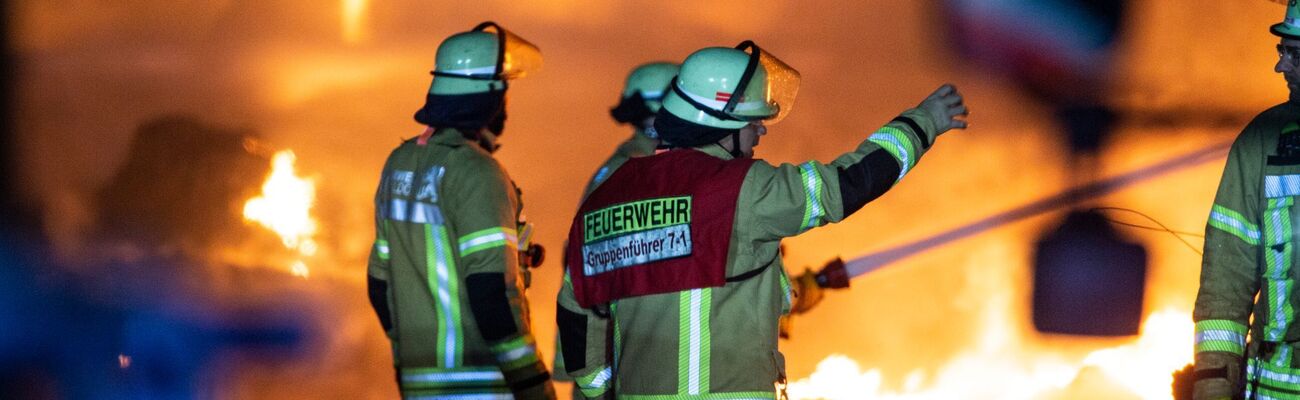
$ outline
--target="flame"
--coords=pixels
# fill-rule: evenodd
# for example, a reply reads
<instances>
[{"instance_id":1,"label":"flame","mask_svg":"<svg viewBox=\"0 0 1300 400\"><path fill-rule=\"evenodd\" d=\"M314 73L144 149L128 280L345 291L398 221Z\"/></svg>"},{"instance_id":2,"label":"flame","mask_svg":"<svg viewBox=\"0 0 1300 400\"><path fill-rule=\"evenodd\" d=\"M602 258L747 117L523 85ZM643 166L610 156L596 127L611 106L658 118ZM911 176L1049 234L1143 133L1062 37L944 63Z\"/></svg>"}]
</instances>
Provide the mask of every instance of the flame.
<instances>
[{"instance_id":1,"label":"flame","mask_svg":"<svg viewBox=\"0 0 1300 400\"><path fill-rule=\"evenodd\" d=\"M368 4L368 0L341 0L341 17L342 33L343 39L346 43L353 44L359 43L364 38L364 28L362 22L365 15Z\"/></svg>"},{"instance_id":2,"label":"flame","mask_svg":"<svg viewBox=\"0 0 1300 400\"><path fill-rule=\"evenodd\" d=\"M313 237L317 230L317 223L310 212L315 200L315 184L312 180L296 175L295 167L296 156L292 150L284 150L275 153L272 159L272 170L262 187L262 194L247 201L244 206L243 215L246 220L253 221L275 232L281 239L284 246L299 253L302 257L309 257L316 254L318 246ZM295 276L307 277L308 271L306 264L300 258L290 267Z\"/></svg>"},{"instance_id":3,"label":"flame","mask_svg":"<svg viewBox=\"0 0 1300 400\"><path fill-rule=\"evenodd\" d=\"M1049 353L1031 353L1009 348L1015 335L1008 335L1005 323L999 325L996 317L986 319L979 350L956 358L941 368L929 387L923 386L928 378L923 370L912 371L905 377L902 391L890 391L884 387L882 371L878 369L862 370L858 363L844 355L831 355L824 359L809 377L790 383L788 390L791 399L984 399L1047 399L1073 385L1095 384L1100 375L1108 385L1120 387L1117 396L1122 398L1171 399L1172 372L1191 362L1193 324L1188 311L1166 310L1148 315L1143 323L1140 336L1131 343L1093 351L1077 362L1070 362L1065 356Z\"/></svg>"}]
</instances>

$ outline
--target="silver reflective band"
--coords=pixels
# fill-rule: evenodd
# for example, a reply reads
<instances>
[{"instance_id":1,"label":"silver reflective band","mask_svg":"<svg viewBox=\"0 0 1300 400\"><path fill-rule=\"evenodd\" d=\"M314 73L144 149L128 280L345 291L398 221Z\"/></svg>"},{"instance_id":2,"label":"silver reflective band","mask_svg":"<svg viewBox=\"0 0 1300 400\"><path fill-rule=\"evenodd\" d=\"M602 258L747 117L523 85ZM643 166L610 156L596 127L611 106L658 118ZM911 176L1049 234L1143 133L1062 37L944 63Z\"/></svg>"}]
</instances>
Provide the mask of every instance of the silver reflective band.
<instances>
[{"instance_id":1,"label":"silver reflective band","mask_svg":"<svg viewBox=\"0 0 1300 400\"><path fill-rule=\"evenodd\" d=\"M1273 311L1273 323L1274 327L1266 332L1267 339L1271 341L1281 341L1288 327L1289 317L1285 307L1281 305L1287 304L1289 288L1286 281L1271 280L1269 283L1274 294L1277 306Z\"/></svg>"},{"instance_id":2,"label":"silver reflective band","mask_svg":"<svg viewBox=\"0 0 1300 400\"><path fill-rule=\"evenodd\" d=\"M1295 196L1300 195L1300 175L1269 175L1265 177L1265 194L1267 198L1274 198Z\"/></svg>"},{"instance_id":3,"label":"silver reflective band","mask_svg":"<svg viewBox=\"0 0 1300 400\"><path fill-rule=\"evenodd\" d=\"M1217 211L1212 211L1210 218L1215 221L1219 222L1237 229L1248 237L1254 240L1259 240L1262 234L1256 229L1252 229L1248 227L1241 221L1230 217Z\"/></svg>"},{"instance_id":4,"label":"silver reflective band","mask_svg":"<svg viewBox=\"0 0 1300 400\"><path fill-rule=\"evenodd\" d=\"M1288 17L1284 19L1284 23L1291 26L1296 27L1300 27L1300 21L1297 21L1297 19Z\"/></svg>"},{"instance_id":5,"label":"silver reflective band","mask_svg":"<svg viewBox=\"0 0 1300 400\"><path fill-rule=\"evenodd\" d=\"M868 138L871 141L880 141L892 144L898 149L898 154L900 166L900 171L897 180L901 180L908 172L911 165L909 150L908 146L900 141L893 135L886 133L877 133Z\"/></svg>"},{"instance_id":6,"label":"silver reflective band","mask_svg":"<svg viewBox=\"0 0 1300 400\"><path fill-rule=\"evenodd\" d=\"M440 70L436 72L445 74L464 75L468 76L471 75L495 74L496 70L495 66L463 69L447 70Z\"/></svg>"},{"instance_id":7,"label":"silver reflective band","mask_svg":"<svg viewBox=\"0 0 1300 400\"><path fill-rule=\"evenodd\" d=\"M395 221L423 224L443 225L444 219L439 208L436 204L432 204L421 202L413 202L401 199L391 199L383 213L385 218Z\"/></svg>"},{"instance_id":8,"label":"silver reflective band","mask_svg":"<svg viewBox=\"0 0 1300 400\"><path fill-rule=\"evenodd\" d=\"M474 372L440 372L418 373L406 373L402 374L402 381L411 383L434 382L457 382L504 381L504 377L502 373L498 371L476 371Z\"/></svg>"},{"instance_id":9,"label":"silver reflective band","mask_svg":"<svg viewBox=\"0 0 1300 400\"><path fill-rule=\"evenodd\" d=\"M526 345L523 347L517 348L498 355L497 357L498 361L505 363L519 359L535 353L531 345Z\"/></svg>"},{"instance_id":10,"label":"silver reflective band","mask_svg":"<svg viewBox=\"0 0 1300 400\"><path fill-rule=\"evenodd\" d=\"M702 311L702 299L703 291L708 289L692 289L690 293L689 316L689 330L688 377L687 394L693 395L697 395L701 393L701 363L702 329L701 325Z\"/></svg>"},{"instance_id":11,"label":"silver reflective band","mask_svg":"<svg viewBox=\"0 0 1300 400\"><path fill-rule=\"evenodd\" d=\"M470 248L478 245L501 241L504 243L516 243L517 239L512 236L502 232L495 233L482 236L460 243L459 249L463 252Z\"/></svg>"},{"instance_id":12,"label":"silver reflective band","mask_svg":"<svg viewBox=\"0 0 1300 400\"><path fill-rule=\"evenodd\" d=\"M610 367L606 367L597 374L593 378L589 386L584 384L584 387L591 389L604 387L605 385L612 376L612 370Z\"/></svg>"},{"instance_id":13,"label":"silver reflective band","mask_svg":"<svg viewBox=\"0 0 1300 400\"><path fill-rule=\"evenodd\" d=\"M1297 376L1278 372L1252 365L1248 367L1248 373L1252 375L1257 375L1272 380L1292 384L1300 384L1300 376Z\"/></svg>"},{"instance_id":14,"label":"silver reflective band","mask_svg":"<svg viewBox=\"0 0 1300 400\"><path fill-rule=\"evenodd\" d=\"M809 229L817 226L817 222L823 214L822 206L820 200L820 188L822 184L820 176L811 162L800 165L802 172L804 182L806 197L809 206L808 225L803 229Z\"/></svg>"},{"instance_id":15,"label":"silver reflective band","mask_svg":"<svg viewBox=\"0 0 1300 400\"><path fill-rule=\"evenodd\" d=\"M662 99L664 92L663 90L655 91L650 91L642 90L641 92L643 100L656 101Z\"/></svg>"},{"instance_id":16,"label":"silver reflective band","mask_svg":"<svg viewBox=\"0 0 1300 400\"><path fill-rule=\"evenodd\" d=\"M408 400L444 400L448 399L457 400L512 400L515 398L510 394L439 394L435 395L403 396L403 399Z\"/></svg>"},{"instance_id":17,"label":"silver reflective band","mask_svg":"<svg viewBox=\"0 0 1300 400\"><path fill-rule=\"evenodd\" d=\"M1220 330L1207 330L1197 333L1195 341L1198 345L1199 344L1205 341L1228 341L1243 346L1245 345L1245 336L1234 331Z\"/></svg>"}]
</instances>

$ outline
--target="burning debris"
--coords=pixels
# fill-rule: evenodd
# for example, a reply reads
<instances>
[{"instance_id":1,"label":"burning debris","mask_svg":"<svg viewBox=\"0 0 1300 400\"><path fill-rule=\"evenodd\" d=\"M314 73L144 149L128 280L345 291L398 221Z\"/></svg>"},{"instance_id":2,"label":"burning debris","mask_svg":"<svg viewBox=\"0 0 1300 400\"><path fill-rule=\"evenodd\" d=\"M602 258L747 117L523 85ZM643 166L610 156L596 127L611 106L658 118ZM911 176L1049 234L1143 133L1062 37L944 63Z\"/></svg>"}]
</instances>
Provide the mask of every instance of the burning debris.
<instances>
[{"instance_id":1,"label":"burning debris","mask_svg":"<svg viewBox=\"0 0 1300 400\"><path fill-rule=\"evenodd\" d=\"M262 187L262 194L249 200L244 204L243 217L248 221L254 222L276 233L280 238L285 248L295 251L301 257L315 256L318 249L314 236L317 231L317 221L310 215L316 196L315 183L310 179L298 176L294 165L296 157L292 150L284 150L276 153L273 157L271 171ZM289 270L293 275L305 278L309 275L308 267L300 257L290 265Z\"/></svg>"}]
</instances>

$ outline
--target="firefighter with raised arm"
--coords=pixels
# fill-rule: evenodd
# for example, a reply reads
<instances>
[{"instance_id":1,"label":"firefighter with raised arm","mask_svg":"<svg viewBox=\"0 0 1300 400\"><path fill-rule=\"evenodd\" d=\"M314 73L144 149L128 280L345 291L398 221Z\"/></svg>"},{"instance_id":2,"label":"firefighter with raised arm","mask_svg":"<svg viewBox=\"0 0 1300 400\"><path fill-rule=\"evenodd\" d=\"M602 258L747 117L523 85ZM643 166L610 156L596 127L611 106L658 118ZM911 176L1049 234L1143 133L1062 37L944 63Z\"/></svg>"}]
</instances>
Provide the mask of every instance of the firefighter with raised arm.
<instances>
[{"instance_id":1,"label":"firefighter with raised arm","mask_svg":"<svg viewBox=\"0 0 1300 400\"><path fill-rule=\"evenodd\" d=\"M421 135L403 142L388 158L375 198L377 238L369 261L368 279L371 302L391 343L402 398L554 399L553 389L530 328L525 290L528 247L529 227L523 222L520 192L492 154L504 129L506 83L540 68L543 59L535 46L497 25L487 21L471 30L448 37L438 48L432 82L424 106L415 115L416 121L427 127Z\"/></svg>"},{"instance_id":2,"label":"firefighter with raised arm","mask_svg":"<svg viewBox=\"0 0 1300 400\"><path fill-rule=\"evenodd\" d=\"M1295 201L1300 194L1300 6L1293 0L1287 5L1285 21L1271 26L1271 32L1280 37L1277 46L1278 59L1274 70L1282 75L1290 90L1290 99L1259 114L1243 130L1231 147L1208 221L1199 289L1193 314L1195 322L1195 357L1193 398L1200 400L1235 399L1300 399L1300 364L1296 352L1300 347L1300 324L1296 324L1296 212Z\"/></svg>"},{"instance_id":3,"label":"firefighter with raised arm","mask_svg":"<svg viewBox=\"0 0 1300 400\"><path fill-rule=\"evenodd\" d=\"M572 224L566 251L566 271L557 311L566 369L586 397L668 396L686 399L776 398L775 384L784 381L784 361L777 347L777 319L792 306L791 285L779 257L780 240L844 218L878 197L903 178L944 131L965 127L966 108L953 86L944 85L921 103L871 134L832 163L809 162L775 166L751 157L767 127L788 115L798 87L799 73L748 40L735 48L713 47L696 51L684 61L654 121L654 129L671 151L628 160L586 198Z\"/></svg>"}]
</instances>

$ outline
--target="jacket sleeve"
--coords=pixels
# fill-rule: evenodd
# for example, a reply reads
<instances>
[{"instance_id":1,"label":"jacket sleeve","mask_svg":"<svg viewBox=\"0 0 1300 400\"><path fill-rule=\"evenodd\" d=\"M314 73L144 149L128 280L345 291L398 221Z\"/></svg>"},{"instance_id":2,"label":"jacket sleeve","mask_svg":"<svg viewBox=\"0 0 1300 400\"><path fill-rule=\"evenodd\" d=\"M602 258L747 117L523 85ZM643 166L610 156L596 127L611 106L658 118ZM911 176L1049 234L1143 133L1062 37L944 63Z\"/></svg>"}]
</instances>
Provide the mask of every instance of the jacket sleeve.
<instances>
[{"instance_id":1,"label":"jacket sleeve","mask_svg":"<svg viewBox=\"0 0 1300 400\"><path fill-rule=\"evenodd\" d=\"M609 362L606 340L609 334L610 320L590 310L580 307L576 300L569 274L566 269L558 298L556 319L559 330L559 341L561 345L561 356L564 360L565 371L576 383L575 389L581 392L584 397L593 399L611 397L613 391L610 391L613 372Z\"/></svg>"},{"instance_id":2,"label":"jacket sleeve","mask_svg":"<svg viewBox=\"0 0 1300 400\"><path fill-rule=\"evenodd\" d=\"M759 195L753 210L763 239L776 239L797 235L810 229L841 220L884 193L914 168L920 158L933 142L936 130L924 110L910 109L873 133L853 150L840 156L830 164L810 161L797 165L785 164L774 167L758 162L746 178L745 186L756 185Z\"/></svg>"},{"instance_id":3,"label":"jacket sleeve","mask_svg":"<svg viewBox=\"0 0 1300 400\"><path fill-rule=\"evenodd\" d=\"M1232 146L1211 210L1206 229L1204 251L1199 290L1194 308L1196 365L1197 370L1222 367L1233 362L1239 362L1244 353L1248 323L1255 297L1261 288L1256 270L1260 266L1261 224L1261 217L1265 210L1261 210L1258 186L1261 179L1263 158L1256 136L1250 135L1251 129L1247 129Z\"/></svg>"},{"instance_id":4,"label":"jacket sleeve","mask_svg":"<svg viewBox=\"0 0 1300 400\"><path fill-rule=\"evenodd\" d=\"M548 373L538 355L536 342L530 331L522 285L519 279L516 222L517 201L513 185L500 167L490 159L473 160L457 169L449 169L442 185L450 189L438 191L446 197L445 218L460 236L455 238L434 234L434 240L446 240L450 249L457 252L465 274L464 281L474 320L480 332L496 357L505 378L516 398L529 399L554 397Z\"/></svg>"},{"instance_id":5,"label":"jacket sleeve","mask_svg":"<svg viewBox=\"0 0 1300 400\"><path fill-rule=\"evenodd\" d=\"M367 289L370 302L386 334L391 339L396 332L393 328L392 299L389 288L390 274L390 251L387 239L388 235L386 221L383 204L387 201L387 167L381 176L375 197L375 226L376 238L372 246L368 260L367 277Z\"/></svg>"}]
</instances>

